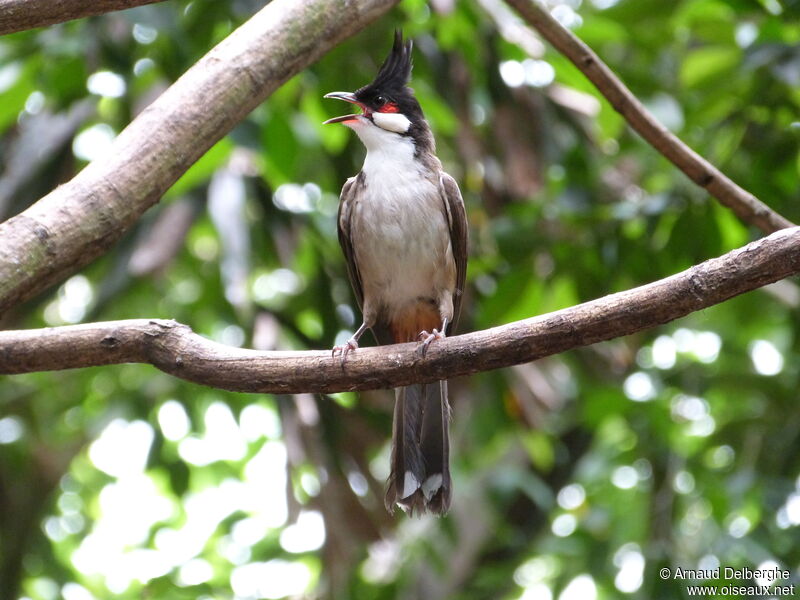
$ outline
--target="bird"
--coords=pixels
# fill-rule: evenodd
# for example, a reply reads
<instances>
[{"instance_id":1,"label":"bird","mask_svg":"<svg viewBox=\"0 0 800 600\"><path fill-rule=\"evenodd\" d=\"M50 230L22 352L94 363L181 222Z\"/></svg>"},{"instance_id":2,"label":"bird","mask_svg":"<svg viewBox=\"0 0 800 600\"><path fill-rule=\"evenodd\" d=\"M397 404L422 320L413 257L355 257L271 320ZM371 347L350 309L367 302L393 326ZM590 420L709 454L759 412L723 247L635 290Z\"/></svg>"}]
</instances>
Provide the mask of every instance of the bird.
<instances>
[{"instance_id":1,"label":"bird","mask_svg":"<svg viewBox=\"0 0 800 600\"><path fill-rule=\"evenodd\" d=\"M364 320L345 344L333 347L333 356L340 355L343 367L349 353L357 349L360 337L370 328L379 345L417 341L423 359L431 344L452 332L459 314L466 280L468 229L464 200L455 179L445 172L435 153L435 141L418 100L408 84L411 76L413 43L397 29L390 52L372 82L353 92L330 92L323 97L355 104L362 112L328 119L324 124L341 123L354 131L367 150L361 172L345 181L341 192L338 216L338 238L346 260L348 275ZM449 463L449 409L447 381L405 386L395 390L390 473L385 494L385 507L392 514L396 505L411 515L444 515L450 507L452 486Z\"/></svg>"}]
</instances>

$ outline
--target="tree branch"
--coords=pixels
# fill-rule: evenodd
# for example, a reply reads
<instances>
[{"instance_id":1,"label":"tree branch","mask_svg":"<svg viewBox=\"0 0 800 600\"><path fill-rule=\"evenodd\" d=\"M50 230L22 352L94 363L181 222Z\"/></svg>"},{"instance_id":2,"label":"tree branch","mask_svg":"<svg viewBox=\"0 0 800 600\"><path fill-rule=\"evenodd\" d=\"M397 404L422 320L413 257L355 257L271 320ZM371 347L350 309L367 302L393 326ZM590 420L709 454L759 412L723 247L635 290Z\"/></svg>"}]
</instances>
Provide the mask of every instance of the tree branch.
<instances>
[{"instance_id":1,"label":"tree branch","mask_svg":"<svg viewBox=\"0 0 800 600\"><path fill-rule=\"evenodd\" d=\"M98 15L114 11L127 9L132 7L164 1L165 0L0 0L0 35L42 27L75 19Z\"/></svg>"},{"instance_id":2,"label":"tree branch","mask_svg":"<svg viewBox=\"0 0 800 600\"><path fill-rule=\"evenodd\" d=\"M390 8L398 0L274 0L202 58L131 123L115 140L111 149L100 159L94 161L65 185L59 187L25 211L0 225L0 316L13 305L32 296L84 266L109 248L200 156L286 80L321 57L325 52Z\"/></svg>"},{"instance_id":3,"label":"tree branch","mask_svg":"<svg viewBox=\"0 0 800 600\"><path fill-rule=\"evenodd\" d=\"M171 321L140 319L33 330L0 332L0 375L132 362L149 363L172 375L201 384L234 391L288 393L376 389L453 377L527 362L564 351L629 334L667 322L796 273L800 272L800 226L780 231L670 277L640 287L555 312L489 329L434 342L424 359L419 356L417 343L360 349L349 356L344 369L329 351L283 352L263 352L227 347L193 333L188 326Z\"/></svg>"},{"instance_id":4,"label":"tree branch","mask_svg":"<svg viewBox=\"0 0 800 600\"><path fill-rule=\"evenodd\" d=\"M575 64L606 98L610 103L643 138L687 175L691 180L732 210L744 222L757 227L767 233L793 226L791 222L732 181L714 166L690 148L655 119L603 61L583 42L562 25L536 0L505 0L533 27L559 51Z\"/></svg>"}]
</instances>

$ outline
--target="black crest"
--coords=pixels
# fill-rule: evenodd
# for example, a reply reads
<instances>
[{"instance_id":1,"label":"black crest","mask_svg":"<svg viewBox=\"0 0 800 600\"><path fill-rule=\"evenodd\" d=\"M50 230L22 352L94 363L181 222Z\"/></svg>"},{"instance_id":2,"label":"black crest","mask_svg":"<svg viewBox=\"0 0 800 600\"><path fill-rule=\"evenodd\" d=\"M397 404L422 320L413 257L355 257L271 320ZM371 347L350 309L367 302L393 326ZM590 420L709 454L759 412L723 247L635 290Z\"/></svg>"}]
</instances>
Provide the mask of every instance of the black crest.
<instances>
[{"instance_id":1,"label":"black crest","mask_svg":"<svg viewBox=\"0 0 800 600\"><path fill-rule=\"evenodd\" d=\"M388 92L402 92L410 78L412 69L412 52L413 44L411 40L403 41L402 31L398 29L395 34L392 50L385 60L372 83L365 87L379 89Z\"/></svg>"},{"instance_id":2,"label":"black crest","mask_svg":"<svg viewBox=\"0 0 800 600\"><path fill-rule=\"evenodd\" d=\"M410 135L414 140L417 152L434 153L434 141L422 110L411 88L407 86L412 72L412 51L413 45L411 40L404 41L401 30L396 30L392 49L380 68L378 73L373 81L355 92L356 99L370 109L378 111L387 101L396 105L397 110L411 121L411 126L405 135Z\"/></svg>"}]
</instances>

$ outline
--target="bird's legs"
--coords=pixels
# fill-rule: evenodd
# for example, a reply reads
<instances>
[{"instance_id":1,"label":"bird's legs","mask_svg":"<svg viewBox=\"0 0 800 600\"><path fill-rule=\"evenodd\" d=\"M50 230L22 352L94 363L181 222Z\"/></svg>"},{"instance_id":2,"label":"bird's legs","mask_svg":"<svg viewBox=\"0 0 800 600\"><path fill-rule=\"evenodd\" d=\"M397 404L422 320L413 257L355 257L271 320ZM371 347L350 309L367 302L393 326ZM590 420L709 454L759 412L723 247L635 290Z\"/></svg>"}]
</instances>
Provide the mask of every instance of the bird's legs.
<instances>
[{"instance_id":1,"label":"bird's legs","mask_svg":"<svg viewBox=\"0 0 800 600\"><path fill-rule=\"evenodd\" d=\"M358 348L358 341L368 327L367 322L362 322L361 326L358 329L344 344L334 346L332 350L332 357L336 356L337 352L341 354L341 363L344 367L348 353Z\"/></svg>"},{"instance_id":2,"label":"bird's legs","mask_svg":"<svg viewBox=\"0 0 800 600\"><path fill-rule=\"evenodd\" d=\"M435 327L430 333L426 330L421 331L418 337L421 342L420 348L419 349L423 357L425 356L428 348L433 341L439 339L443 339L446 337L445 333L448 322L447 317L443 317L441 328L439 331Z\"/></svg>"}]
</instances>

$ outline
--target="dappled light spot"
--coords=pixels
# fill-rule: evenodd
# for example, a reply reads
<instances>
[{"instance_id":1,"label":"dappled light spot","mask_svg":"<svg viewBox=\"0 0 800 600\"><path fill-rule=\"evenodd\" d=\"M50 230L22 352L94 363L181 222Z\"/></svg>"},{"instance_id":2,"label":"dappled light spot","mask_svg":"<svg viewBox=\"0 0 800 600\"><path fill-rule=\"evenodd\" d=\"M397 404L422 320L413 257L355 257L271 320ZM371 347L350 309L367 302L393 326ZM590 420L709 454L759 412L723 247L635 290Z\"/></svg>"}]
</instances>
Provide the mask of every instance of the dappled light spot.
<instances>
[{"instance_id":1,"label":"dappled light spot","mask_svg":"<svg viewBox=\"0 0 800 600\"><path fill-rule=\"evenodd\" d=\"M134 64L133 71L135 76L139 77L152 70L155 66L155 62L150 58L142 58L137 60Z\"/></svg>"},{"instance_id":2,"label":"dappled light spot","mask_svg":"<svg viewBox=\"0 0 800 600\"><path fill-rule=\"evenodd\" d=\"M752 524L750 520L744 515L738 515L728 520L727 529L732 538L742 538L750 531Z\"/></svg>"},{"instance_id":3,"label":"dappled light spot","mask_svg":"<svg viewBox=\"0 0 800 600\"><path fill-rule=\"evenodd\" d=\"M783 370L784 362L784 357L774 344L766 340L757 340L750 345L750 354L754 369L759 375L772 376L779 374Z\"/></svg>"},{"instance_id":4,"label":"dappled light spot","mask_svg":"<svg viewBox=\"0 0 800 600\"><path fill-rule=\"evenodd\" d=\"M708 402L704 399L698 397L681 394L677 394L672 400L671 405L671 411L673 419L678 422L688 422L687 434L689 435L705 437L713 433L716 427L716 423L714 419L710 414L710 408Z\"/></svg>"},{"instance_id":5,"label":"dappled light spot","mask_svg":"<svg viewBox=\"0 0 800 600\"><path fill-rule=\"evenodd\" d=\"M25 104L25 110L28 114L35 115L40 113L44 107L46 102L46 97L41 91L35 90L27 97Z\"/></svg>"},{"instance_id":6,"label":"dappled light spot","mask_svg":"<svg viewBox=\"0 0 800 600\"><path fill-rule=\"evenodd\" d=\"M255 403L251 403L244 407L241 412L239 418L239 427L244 438L249 442L253 442L263 438L270 440L279 438L281 435L281 424L277 413L274 407Z\"/></svg>"},{"instance_id":7,"label":"dappled light spot","mask_svg":"<svg viewBox=\"0 0 800 600\"><path fill-rule=\"evenodd\" d=\"M92 161L100 157L107 155L116 136L116 133L111 126L105 123L99 123L91 126L79 133L75 138L72 145L73 154L78 158L85 161Z\"/></svg>"},{"instance_id":8,"label":"dappled light spot","mask_svg":"<svg viewBox=\"0 0 800 600\"><path fill-rule=\"evenodd\" d=\"M774 582L781 580L774 577L771 577L767 574L774 574L778 570L785 568L774 560L769 559L763 561L756 566L755 570L758 574L754 578L757 584L764 586L770 586Z\"/></svg>"},{"instance_id":9,"label":"dappled light spot","mask_svg":"<svg viewBox=\"0 0 800 600\"><path fill-rule=\"evenodd\" d=\"M539 582L554 575L556 570L552 560L545 557L536 557L523 562L515 571L513 576L516 583L521 586L525 587L533 583Z\"/></svg>"},{"instance_id":10,"label":"dappled light spot","mask_svg":"<svg viewBox=\"0 0 800 600\"><path fill-rule=\"evenodd\" d=\"M622 545L614 556L614 564L618 569L614 582L616 588L623 593L635 593L642 585L645 565L646 561L638 545L633 543Z\"/></svg>"},{"instance_id":11,"label":"dappled light spot","mask_svg":"<svg viewBox=\"0 0 800 600\"><path fill-rule=\"evenodd\" d=\"M673 489L680 494L689 494L694 490L695 484L694 476L689 472L685 470L682 470L675 474L673 481Z\"/></svg>"},{"instance_id":12,"label":"dappled light spot","mask_svg":"<svg viewBox=\"0 0 800 600\"><path fill-rule=\"evenodd\" d=\"M365 580L375 584L386 583L393 580L401 559L400 552L400 545L396 539L383 539L372 543L368 547L368 556L361 565L360 572Z\"/></svg>"},{"instance_id":13,"label":"dappled light spot","mask_svg":"<svg viewBox=\"0 0 800 600\"><path fill-rule=\"evenodd\" d=\"M576 509L582 505L586 498L586 494L583 486L577 483L573 483L566 486L559 491L557 497L557 502L563 509L568 510Z\"/></svg>"},{"instance_id":14,"label":"dappled light spot","mask_svg":"<svg viewBox=\"0 0 800 600\"><path fill-rule=\"evenodd\" d=\"M94 596L90 591L80 584L73 582L68 582L62 586L61 593L63 600L95 600Z\"/></svg>"},{"instance_id":15,"label":"dappled light spot","mask_svg":"<svg viewBox=\"0 0 800 600\"><path fill-rule=\"evenodd\" d=\"M656 395L656 390L651 376L644 372L639 371L628 376L623 383L623 390L626 396L631 400L638 402L645 402L653 399Z\"/></svg>"},{"instance_id":16,"label":"dappled light spot","mask_svg":"<svg viewBox=\"0 0 800 600\"><path fill-rule=\"evenodd\" d=\"M652 362L655 367L661 369L670 369L675 365L677 353L677 346L672 337L663 335L656 338L652 346Z\"/></svg>"},{"instance_id":17,"label":"dappled light spot","mask_svg":"<svg viewBox=\"0 0 800 600\"><path fill-rule=\"evenodd\" d=\"M111 421L103 430L99 436L89 447L89 458L96 467L107 474L118 478L136 475L142 473L146 465L148 455L154 436L152 428L149 424L143 421L136 421L130 422L119 418Z\"/></svg>"},{"instance_id":18,"label":"dappled light spot","mask_svg":"<svg viewBox=\"0 0 800 600\"><path fill-rule=\"evenodd\" d=\"M297 553L310 552L321 548L325 540L325 528L324 521L321 514L317 511L302 511L298 517L297 521L287 527L281 532L280 539L280 544L282 548L288 552Z\"/></svg>"},{"instance_id":19,"label":"dappled light spot","mask_svg":"<svg viewBox=\"0 0 800 600\"><path fill-rule=\"evenodd\" d=\"M707 570L712 570L720 567L720 563L719 558L713 554L706 554L701 557L698 562L698 569Z\"/></svg>"},{"instance_id":20,"label":"dappled light spot","mask_svg":"<svg viewBox=\"0 0 800 600\"><path fill-rule=\"evenodd\" d=\"M214 402L207 409L204 417L205 431L203 435L193 435L182 440L179 446L179 453L183 459L192 464L199 465L207 465L220 460L242 460L247 450L246 442L230 409L227 404L220 402Z\"/></svg>"},{"instance_id":21,"label":"dappled light spot","mask_svg":"<svg viewBox=\"0 0 800 600\"><path fill-rule=\"evenodd\" d=\"M349 485L355 494L360 497L365 497L369 491L368 481L361 472L355 470L348 473L347 477Z\"/></svg>"},{"instance_id":22,"label":"dappled light spot","mask_svg":"<svg viewBox=\"0 0 800 600\"><path fill-rule=\"evenodd\" d=\"M735 458L735 450L730 446L725 444L711 448L707 452L705 456L706 463L710 468L719 469L723 469L732 465Z\"/></svg>"},{"instance_id":23,"label":"dappled light spot","mask_svg":"<svg viewBox=\"0 0 800 600\"><path fill-rule=\"evenodd\" d=\"M294 213L307 213L312 211L321 198L321 190L316 184L310 183L304 184L288 183L280 186L276 189L273 198L273 203L280 209Z\"/></svg>"},{"instance_id":24,"label":"dappled light spot","mask_svg":"<svg viewBox=\"0 0 800 600\"><path fill-rule=\"evenodd\" d=\"M519 600L551 600L553 596L550 587L543 583L539 582L529 585L531 586L526 587L523 593L519 598Z\"/></svg>"},{"instance_id":25,"label":"dappled light spot","mask_svg":"<svg viewBox=\"0 0 800 600\"><path fill-rule=\"evenodd\" d=\"M518 87L524 84L525 80L525 71L521 62L514 60L502 62L499 67L501 76L504 82L510 87Z\"/></svg>"},{"instance_id":26,"label":"dappled light spot","mask_svg":"<svg viewBox=\"0 0 800 600\"><path fill-rule=\"evenodd\" d=\"M621 489L630 489L636 486L639 479L638 474L635 468L629 465L625 465L616 468L613 472L611 478L612 484Z\"/></svg>"},{"instance_id":27,"label":"dappled light spot","mask_svg":"<svg viewBox=\"0 0 800 600\"><path fill-rule=\"evenodd\" d=\"M45 318L50 325L74 324L80 322L84 317L94 298L93 286L85 276L76 274L59 287L57 298L48 305L45 310Z\"/></svg>"},{"instance_id":28,"label":"dappled light spot","mask_svg":"<svg viewBox=\"0 0 800 600\"><path fill-rule=\"evenodd\" d=\"M161 405L158 411L158 420L161 431L165 438L172 441L178 441L184 438L190 432L190 423L189 418L183 405L176 400L168 400Z\"/></svg>"},{"instance_id":29,"label":"dappled light spot","mask_svg":"<svg viewBox=\"0 0 800 600\"><path fill-rule=\"evenodd\" d=\"M99 71L90 75L87 81L87 88L90 93L103 97L112 98L118 98L124 95L127 87L124 78L118 74L110 71Z\"/></svg>"},{"instance_id":30,"label":"dappled light spot","mask_svg":"<svg viewBox=\"0 0 800 600\"><path fill-rule=\"evenodd\" d=\"M779 510L776 516L776 522L779 527L783 529L800 525L800 492L794 492L788 496L785 504Z\"/></svg>"},{"instance_id":31,"label":"dappled light spot","mask_svg":"<svg viewBox=\"0 0 800 600\"><path fill-rule=\"evenodd\" d=\"M146 474L128 474L116 482L105 486L99 496L100 515L92 530L82 541L72 556L72 562L77 570L87 575L103 574L108 589L115 593L123 593L134 580L145 582L168 572L172 566L165 562L158 551L139 548L128 549L144 542L147 538L151 527L159 521L167 519L174 513L173 503L163 496L154 483Z\"/></svg>"},{"instance_id":32,"label":"dappled light spot","mask_svg":"<svg viewBox=\"0 0 800 600\"><path fill-rule=\"evenodd\" d=\"M563 3L554 6L551 11L552 16L565 27L571 29L579 27L583 22L582 18L569 4Z\"/></svg>"},{"instance_id":33,"label":"dappled light spot","mask_svg":"<svg viewBox=\"0 0 800 600\"><path fill-rule=\"evenodd\" d=\"M285 268L278 268L273 271L258 276L253 285L253 295L256 300L260 302L269 302L273 301L281 296L297 294L302 288L302 281L298 275L292 270Z\"/></svg>"},{"instance_id":34,"label":"dappled light spot","mask_svg":"<svg viewBox=\"0 0 800 600\"><path fill-rule=\"evenodd\" d=\"M592 576L587 574L582 574L572 579L569 583L558 597L558 600L596 600L597 596L597 588L594 580Z\"/></svg>"},{"instance_id":35,"label":"dappled light spot","mask_svg":"<svg viewBox=\"0 0 800 600\"><path fill-rule=\"evenodd\" d=\"M234 568L231 575L231 586L237 597L248 598L256 598L277 599L300 594L306 590L311 580L311 572L306 564L299 562L292 562L280 559L275 559L265 562L252 563Z\"/></svg>"},{"instance_id":36,"label":"dappled light spot","mask_svg":"<svg viewBox=\"0 0 800 600\"><path fill-rule=\"evenodd\" d=\"M134 23L132 30L132 34L135 40L139 43L145 45L153 43L156 39L158 35L158 30L142 23Z\"/></svg>"},{"instance_id":37,"label":"dappled light spot","mask_svg":"<svg viewBox=\"0 0 800 600\"><path fill-rule=\"evenodd\" d=\"M177 581L180 586L188 586L199 585L208 581L212 578L214 573L213 568L209 562L204 559L196 558L185 563L178 568Z\"/></svg>"},{"instance_id":38,"label":"dappled light spot","mask_svg":"<svg viewBox=\"0 0 800 600\"><path fill-rule=\"evenodd\" d=\"M577 526L577 521L574 515L570 514L563 514L556 517L553 521L551 529L554 534L559 537L566 537L572 534L575 530Z\"/></svg>"},{"instance_id":39,"label":"dappled light spot","mask_svg":"<svg viewBox=\"0 0 800 600\"><path fill-rule=\"evenodd\" d=\"M24 435L24 425L22 420L17 417L11 416L0 419L0 444L10 444L19 440Z\"/></svg>"},{"instance_id":40,"label":"dappled light spot","mask_svg":"<svg viewBox=\"0 0 800 600\"><path fill-rule=\"evenodd\" d=\"M500 75L506 85L513 88L528 85L534 87L544 87L552 83L555 76L555 72L552 66L547 61L528 58L522 61L511 60L505 61L500 63L499 68Z\"/></svg>"}]
</instances>

